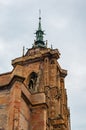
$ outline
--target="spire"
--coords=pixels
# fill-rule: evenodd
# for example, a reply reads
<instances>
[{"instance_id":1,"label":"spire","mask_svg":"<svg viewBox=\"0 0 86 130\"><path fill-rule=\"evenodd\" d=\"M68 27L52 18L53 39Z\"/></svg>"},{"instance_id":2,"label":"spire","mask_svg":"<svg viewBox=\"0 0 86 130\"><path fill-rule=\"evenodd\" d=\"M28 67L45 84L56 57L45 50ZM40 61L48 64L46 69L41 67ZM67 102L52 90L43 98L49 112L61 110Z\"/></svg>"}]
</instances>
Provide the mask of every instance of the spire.
<instances>
[{"instance_id":1,"label":"spire","mask_svg":"<svg viewBox=\"0 0 86 130\"><path fill-rule=\"evenodd\" d=\"M39 20L38 29L35 34L36 34L36 39L34 45L34 47L39 47L46 48L46 47L45 43L43 39L44 31L42 30L41 23L41 10L39 10Z\"/></svg>"},{"instance_id":2,"label":"spire","mask_svg":"<svg viewBox=\"0 0 86 130\"><path fill-rule=\"evenodd\" d=\"M39 23L38 30L42 30L41 27L41 10L39 10Z\"/></svg>"}]
</instances>

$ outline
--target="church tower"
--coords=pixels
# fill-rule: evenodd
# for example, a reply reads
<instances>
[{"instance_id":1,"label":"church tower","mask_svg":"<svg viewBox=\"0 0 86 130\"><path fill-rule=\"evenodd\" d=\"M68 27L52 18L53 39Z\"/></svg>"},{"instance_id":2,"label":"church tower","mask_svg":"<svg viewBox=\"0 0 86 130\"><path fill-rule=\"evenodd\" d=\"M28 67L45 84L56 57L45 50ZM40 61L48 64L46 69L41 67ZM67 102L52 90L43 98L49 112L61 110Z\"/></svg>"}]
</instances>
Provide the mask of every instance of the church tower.
<instances>
[{"instance_id":1,"label":"church tower","mask_svg":"<svg viewBox=\"0 0 86 130\"><path fill-rule=\"evenodd\" d=\"M0 75L0 130L70 130L70 114L67 103L67 95L65 87L65 78L67 74L66 70L62 69L58 62L59 57L60 59L60 54L58 50L59 49L48 48L47 45L47 41L45 44L44 40L43 35L44 37L44 31L42 30L41 23L41 17L39 17L39 22L38 29L35 34L36 34L36 39L33 44L32 48L28 49L25 55L23 52L23 56L12 60L13 70L10 72L3 74Z\"/></svg>"}]
</instances>

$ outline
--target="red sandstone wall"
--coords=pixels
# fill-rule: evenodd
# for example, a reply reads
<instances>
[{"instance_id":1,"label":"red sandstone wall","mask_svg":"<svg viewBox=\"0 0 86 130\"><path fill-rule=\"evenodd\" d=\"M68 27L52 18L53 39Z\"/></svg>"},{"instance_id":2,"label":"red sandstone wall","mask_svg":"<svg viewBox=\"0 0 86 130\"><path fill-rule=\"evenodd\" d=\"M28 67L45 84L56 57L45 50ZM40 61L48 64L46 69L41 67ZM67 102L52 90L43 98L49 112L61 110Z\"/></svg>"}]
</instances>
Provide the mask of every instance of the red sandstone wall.
<instances>
[{"instance_id":1,"label":"red sandstone wall","mask_svg":"<svg viewBox=\"0 0 86 130\"><path fill-rule=\"evenodd\" d=\"M31 130L46 130L46 111L44 107L42 107L38 106L38 107L33 108L31 115L32 119L31 117Z\"/></svg>"},{"instance_id":2,"label":"red sandstone wall","mask_svg":"<svg viewBox=\"0 0 86 130\"><path fill-rule=\"evenodd\" d=\"M0 92L0 129L3 130L8 130L8 104L9 98L9 94L6 90L5 92Z\"/></svg>"},{"instance_id":3,"label":"red sandstone wall","mask_svg":"<svg viewBox=\"0 0 86 130\"><path fill-rule=\"evenodd\" d=\"M21 107L20 112L20 116L19 121L20 119L19 124L19 130L30 130L30 112L29 107L23 99L22 97L21 102Z\"/></svg>"}]
</instances>

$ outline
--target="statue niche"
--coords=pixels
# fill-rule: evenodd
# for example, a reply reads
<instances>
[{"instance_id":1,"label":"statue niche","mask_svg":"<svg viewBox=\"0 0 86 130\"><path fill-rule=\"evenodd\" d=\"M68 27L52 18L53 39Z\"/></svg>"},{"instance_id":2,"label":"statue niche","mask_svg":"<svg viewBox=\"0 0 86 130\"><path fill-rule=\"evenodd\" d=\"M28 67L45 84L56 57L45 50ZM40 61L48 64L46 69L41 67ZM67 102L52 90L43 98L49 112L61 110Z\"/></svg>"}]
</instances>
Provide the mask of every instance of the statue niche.
<instances>
[{"instance_id":1,"label":"statue niche","mask_svg":"<svg viewBox=\"0 0 86 130\"><path fill-rule=\"evenodd\" d=\"M34 72L32 72L29 77L29 79L28 88L30 92L36 92L36 88L37 78L38 77L36 73Z\"/></svg>"}]
</instances>

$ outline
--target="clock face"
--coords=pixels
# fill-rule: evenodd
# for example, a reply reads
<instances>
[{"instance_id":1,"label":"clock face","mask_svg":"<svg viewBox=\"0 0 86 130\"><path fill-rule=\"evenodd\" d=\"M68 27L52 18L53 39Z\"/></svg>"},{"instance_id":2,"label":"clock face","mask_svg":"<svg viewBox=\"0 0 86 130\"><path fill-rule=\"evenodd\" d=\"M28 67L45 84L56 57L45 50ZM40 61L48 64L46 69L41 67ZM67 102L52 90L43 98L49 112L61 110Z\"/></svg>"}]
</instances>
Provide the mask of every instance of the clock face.
<instances>
[{"instance_id":1,"label":"clock face","mask_svg":"<svg viewBox=\"0 0 86 130\"><path fill-rule=\"evenodd\" d=\"M36 88L37 78L37 74L34 72L33 71L30 75L29 84L28 83L28 88L30 91L31 92L35 92Z\"/></svg>"}]
</instances>

